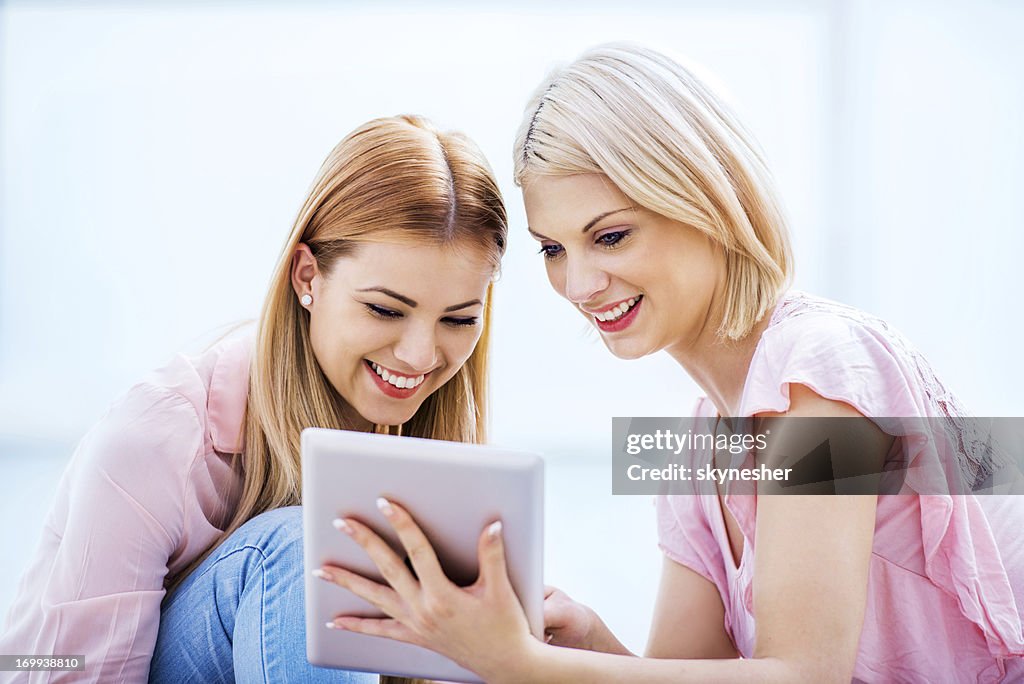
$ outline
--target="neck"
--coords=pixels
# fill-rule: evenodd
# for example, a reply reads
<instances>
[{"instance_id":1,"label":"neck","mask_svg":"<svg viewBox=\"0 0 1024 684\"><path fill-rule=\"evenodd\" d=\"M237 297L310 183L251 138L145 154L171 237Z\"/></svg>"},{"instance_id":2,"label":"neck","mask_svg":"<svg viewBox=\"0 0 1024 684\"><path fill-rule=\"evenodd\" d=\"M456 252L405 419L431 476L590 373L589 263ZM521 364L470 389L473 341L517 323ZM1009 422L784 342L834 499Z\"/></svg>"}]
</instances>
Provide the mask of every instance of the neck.
<instances>
[{"instance_id":1,"label":"neck","mask_svg":"<svg viewBox=\"0 0 1024 684\"><path fill-rule=\"evenodd\" d=\"M771 316L770 310L752 329L746 336L738 340L730 340L717 335L717 325L707 325L694 340L681 341L667 349L669 353L699 386L716 407L719 414L724 417L738 416L746 379L755 350L763 332L768 326ZM709 320L722 320L719 314Z\"/></svg>"}]
</instances>

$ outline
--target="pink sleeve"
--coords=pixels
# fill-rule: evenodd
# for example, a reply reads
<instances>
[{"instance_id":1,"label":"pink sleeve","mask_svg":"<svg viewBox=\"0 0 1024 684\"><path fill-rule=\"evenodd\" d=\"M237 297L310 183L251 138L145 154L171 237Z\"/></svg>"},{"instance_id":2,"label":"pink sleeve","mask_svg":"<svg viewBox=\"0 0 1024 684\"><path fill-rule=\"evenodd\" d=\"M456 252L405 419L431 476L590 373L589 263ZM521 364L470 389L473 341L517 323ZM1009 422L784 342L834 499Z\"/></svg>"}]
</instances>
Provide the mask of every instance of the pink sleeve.
<instances>
[{"instance_id":1,"label":"pink sleeve","mask_svg":"<svg viewBox=\"0 0 1024 684\"><path fill-rule=\"evenodd\" d=\"M19 681L146 681L158 629L168 560L182 538L184 501L189 467L202 445L198 417L191 403L182 396L159 386L142 384L132 388L82 440L60 482L55 503L46 520L41 541L19 587L18 597L8 616L7 630L0 640L0 652L43 655L76 654L85 656L86 672L37 672Z\"/></svg>"},{"instance_id":2,"label":"pink sleeve","mask_svg":"<svg viewBox=\"0 0 1024 684\"><path fill-rule=\"evenodd\" d=\"M721 566L718 548L701 506L701 495L659 495L655 497L658 531L658 546L668 558L696 572L710 581L716 584L716 576L722 574L715 569Z\"/></svg>"},{"instance_id":3,"label":"pink sleeve","mask_svg":"<svg viewBox=\"0 0 1024 684\"><path fill-rule=\"evenodd\" d=\"M894 349L878 332L863 324L834 315L811 313L777 325L767 330L751 364L751 373L747 380L739 415L752 415L766 411L783 412L789 409L789 384L796 383L806 386L824 398L848 403L867 416L912 416L921 414L913 389Z\"/></svg>"}]
</instances>

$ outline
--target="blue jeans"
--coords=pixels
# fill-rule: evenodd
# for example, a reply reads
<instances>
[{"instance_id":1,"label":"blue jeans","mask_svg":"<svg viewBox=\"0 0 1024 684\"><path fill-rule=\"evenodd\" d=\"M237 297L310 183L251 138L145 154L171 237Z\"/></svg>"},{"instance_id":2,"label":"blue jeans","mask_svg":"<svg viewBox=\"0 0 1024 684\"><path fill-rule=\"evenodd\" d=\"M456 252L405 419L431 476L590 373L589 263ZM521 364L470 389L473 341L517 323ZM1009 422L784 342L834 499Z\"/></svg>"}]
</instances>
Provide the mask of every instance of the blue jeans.
<instances>
[{"instance_id":1,"label":"blue jeans","mask_svg":"<svg viewBox=\"0 0 1024 684\"><path fill-rule=\"evenodd\" d=\"M312 666L306 660L302 508L295 506L266 512L248 521L219 546L175 591L163 606L157 642L150 670L150 682L323 682L351 684L377 683L378 676Z\"/></svg>"}]
</instances>

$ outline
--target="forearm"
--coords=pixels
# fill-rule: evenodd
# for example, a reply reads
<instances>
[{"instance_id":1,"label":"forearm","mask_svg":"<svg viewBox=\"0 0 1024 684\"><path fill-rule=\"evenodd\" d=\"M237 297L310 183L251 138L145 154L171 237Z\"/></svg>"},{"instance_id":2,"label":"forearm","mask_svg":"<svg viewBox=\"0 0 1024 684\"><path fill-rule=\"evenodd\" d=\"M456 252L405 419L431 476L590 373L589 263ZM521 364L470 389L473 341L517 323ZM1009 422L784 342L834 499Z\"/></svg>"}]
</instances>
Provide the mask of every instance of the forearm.
<instances>
[{"instance_id":1,"label":"forearm","mask_svg":"<svg viewBox=\"0 0 1024 684\"><path fill-rule=\"evenodd\" d=\"M590 650L607 654L635 657L636 655L623 645L599 617L595 613L594 616L596 627L595 633L590 637L590 643L586 646L586 650Z\"/></svg>"},{"instance_id":2,"label":"forearm","mask_svg":"<svg viewBox=\"0 0 1024 684\"><path fill-rule=\"evenodd\" d=\"M586 682L616 684L623 681L641 681L657 684L661 682L674 684L699 683L743 684L756 682L760 684L788 684L801 681L827 681L828 675L823 679L794 664L775 658L716 660L681 660L651 659L557 647L534 642L527 657L522 659L522 666L511 672L486 679L492 684L532 684L540 682L547 684Z\"/></svg>"}]
</instances>

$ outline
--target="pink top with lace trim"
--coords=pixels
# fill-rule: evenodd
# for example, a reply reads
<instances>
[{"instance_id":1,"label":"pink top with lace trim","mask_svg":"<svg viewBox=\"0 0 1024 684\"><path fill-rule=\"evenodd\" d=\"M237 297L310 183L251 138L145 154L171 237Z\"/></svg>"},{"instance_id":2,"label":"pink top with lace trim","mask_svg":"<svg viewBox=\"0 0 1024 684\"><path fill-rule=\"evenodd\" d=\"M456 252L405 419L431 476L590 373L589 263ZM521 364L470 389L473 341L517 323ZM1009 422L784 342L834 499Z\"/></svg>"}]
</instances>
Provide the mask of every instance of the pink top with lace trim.
<instances>
[{"instance_id":1,"label":"pink top with lace trim","mask_svg":"<svg viewBox=\"0 0 1024 684\"><path fill-rule=\"evenodd\" d=\"M1024 637L1019 606L1024 599L1024 541L1016 531L1024 527L1024 498L1017 496L909 496L879 497L869 576L867 608L853 676L862 682L988 682L1024 680ZM803 384L823 397L848 403L866 416L893 417L965 415L958 401L939 381L921 354L883 321L834 302L793 291L780 302L754 353L744 388L739 416L785 411L789 406L789 383ZM752 657L755 633L752 592L755 545L756 497L726 494L721 501L735 518L744 538L744 551L737 567L733 559L717 495L680 495L656 497L660 546L667 556L715 583L724 603L726 629L743 657ZM699 400L696 416L717 416L710 400Z\"/></svg>"}]
</instances>

